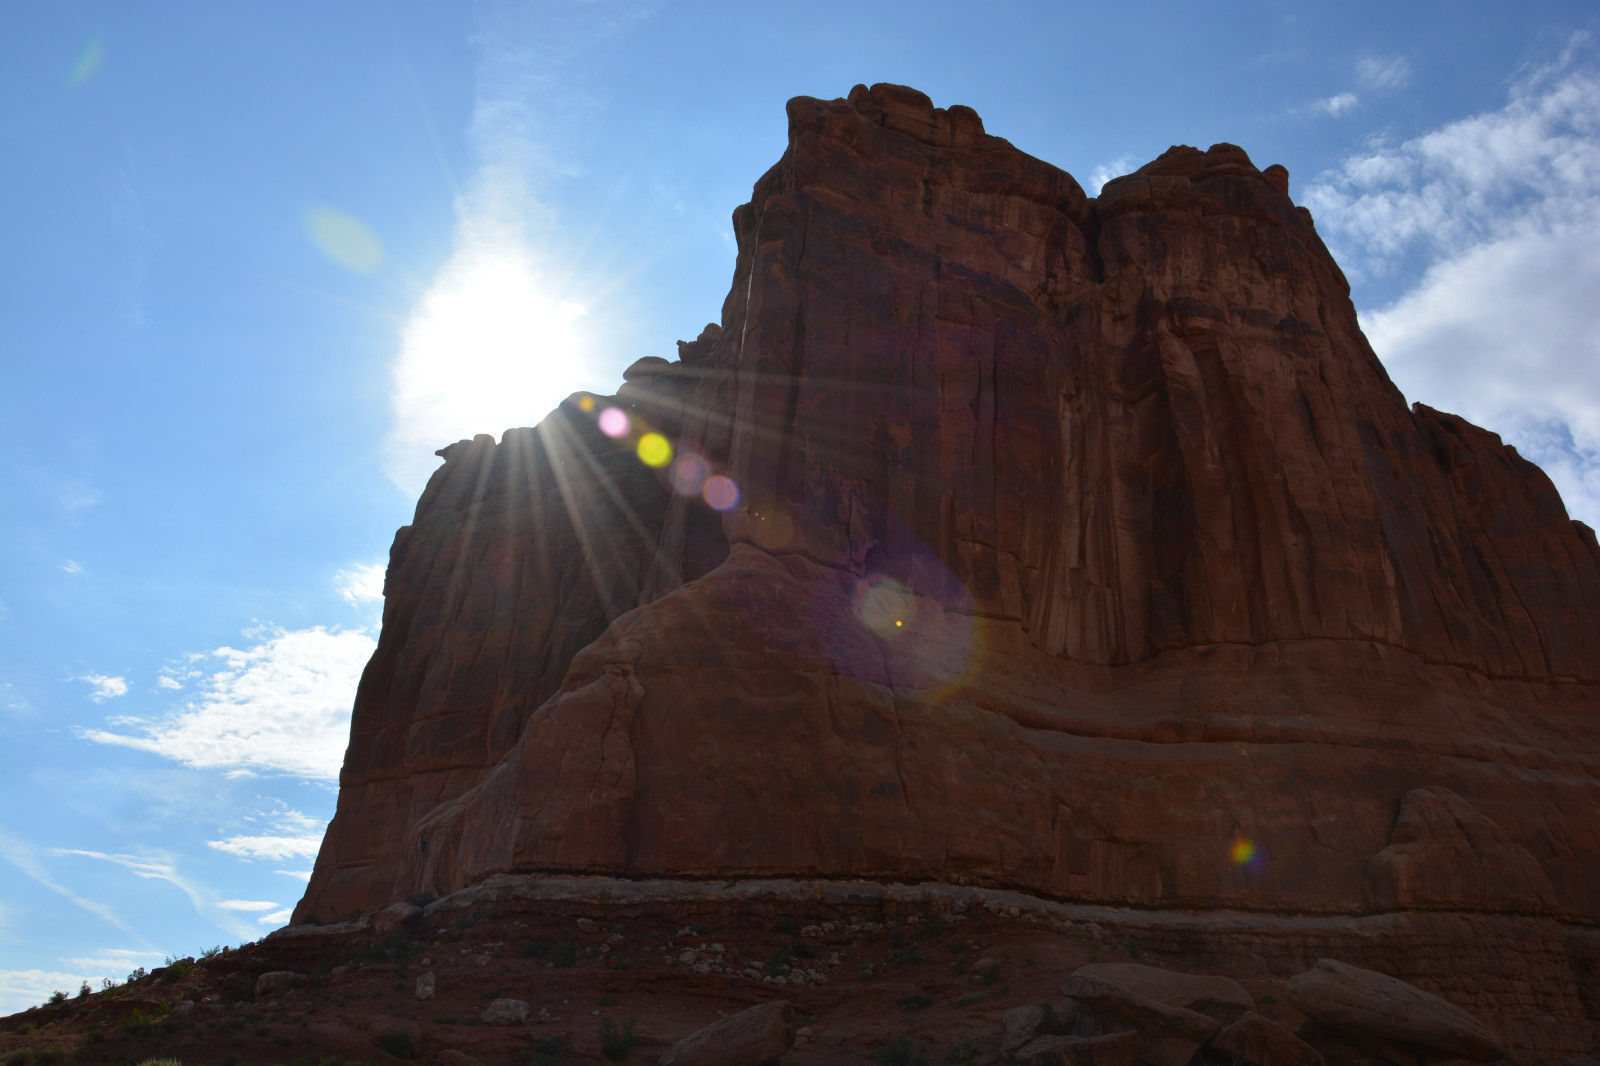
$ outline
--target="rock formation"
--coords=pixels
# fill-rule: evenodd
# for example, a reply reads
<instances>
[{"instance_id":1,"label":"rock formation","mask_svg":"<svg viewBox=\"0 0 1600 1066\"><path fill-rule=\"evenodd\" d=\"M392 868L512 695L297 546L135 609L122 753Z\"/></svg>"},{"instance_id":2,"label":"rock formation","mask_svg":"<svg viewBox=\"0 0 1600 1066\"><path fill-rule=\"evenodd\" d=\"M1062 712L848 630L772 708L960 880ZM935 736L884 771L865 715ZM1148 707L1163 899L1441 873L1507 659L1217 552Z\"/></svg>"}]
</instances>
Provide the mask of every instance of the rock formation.
<instances>
[{"instance_id":1,"label":"rock formation","mask_svg":"<svg viewBox=\"0 0 1600 1066\"><path fill-rule=\"evenodd\" d=\"M295 921L376 910L420 892L442 895L506 872L720 880L773 877L979 884L1074 903L1245 915L1237 936L1283 935L1285 976L1325 955L1330 930L1386 912L1384 940L1361 941L1398 975L1490 1018L1513 1046L1535 1046L1542 1026L1578 1047L1600 905L1600 551L1540 470L1487 431L1402 398L1360 332L1346 283L1278 166L1259 171L1239 147L1176 148L1089 198L1071 176L988 134L970 108L937 109L917 91L881 84L835 101L791 100L789 149L733 216L739 254L720 320L669 360L640 359L615 396L574 396L538 426L451 445L390 554L382 637L359 689L336 813ZM666 437L679 461L639 450L646 431Z\"/></svg>"}]
</instances>

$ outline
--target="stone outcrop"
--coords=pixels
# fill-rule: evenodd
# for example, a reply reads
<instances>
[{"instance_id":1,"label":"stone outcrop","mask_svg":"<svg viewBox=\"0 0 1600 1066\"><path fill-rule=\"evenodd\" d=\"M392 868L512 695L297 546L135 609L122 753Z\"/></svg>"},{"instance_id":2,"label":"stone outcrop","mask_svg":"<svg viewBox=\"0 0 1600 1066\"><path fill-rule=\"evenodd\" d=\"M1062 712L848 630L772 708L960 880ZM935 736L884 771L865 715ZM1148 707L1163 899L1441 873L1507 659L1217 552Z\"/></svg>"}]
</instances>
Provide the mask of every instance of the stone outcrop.
<instances>
[{"instance_id":1,"label":"stone outcrop","mask_svg":"<svg viewBox=\"0 0 1600 1066\"><path fill-rule=\"evenodd\" d=\"M722 318L669 360L641 359L615 396L575 396L534 428L452 444L391 552L381 643L360 684L336 815L295 921L374 911L422 892L440 896L505 871L725 880L766 876L974 882L1080 903L1312 916L1445 911L1469 939L1496 922L1600 920L1600 550L1542 473L1488 432L1400 397L1360 332L1345 281L1278 167L1259 170L1239 147L1177 148L1088 198L1071 176L988 134L974 112L884 84L834 101L792 100L789 149L734 215L738 255ZM1512 952L1470 991L1515 1015L1516 975L1534 964ZM661 433L696 469L647 466L634 450L643 429ZM596 422L611 407L632 421L617 439ZM710 473L738 488L708 503Z\"/></svg>"}]
</instances>

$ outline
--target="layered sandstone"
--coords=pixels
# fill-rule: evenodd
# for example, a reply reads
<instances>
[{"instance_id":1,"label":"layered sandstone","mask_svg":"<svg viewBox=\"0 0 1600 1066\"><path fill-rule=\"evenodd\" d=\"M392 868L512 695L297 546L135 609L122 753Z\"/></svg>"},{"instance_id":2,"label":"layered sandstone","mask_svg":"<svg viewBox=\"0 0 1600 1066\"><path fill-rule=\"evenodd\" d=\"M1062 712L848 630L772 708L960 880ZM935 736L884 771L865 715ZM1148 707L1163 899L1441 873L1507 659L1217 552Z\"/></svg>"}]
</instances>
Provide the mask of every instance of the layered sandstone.
<instances>
[{"instance_id":1,"label":"layered sandstone","mask_svg":"<svg viewBox=\"0 0 1600 1066\"><path fill-rule=\"evenodd\" d=\"M974 112L883 84L836 101L792 100L789 149L734 215L739 257L721 320L669 361L643 360L592 410L571 400L534 429L452 445L391 554L382 638L358 694L338 808L297 919L378 908L421 891L440 895L506 871L700 879L784 876L982 883L1072 902L1287 915L1446 911L1498 938L1528 920L1582 948L1600 914L1600 558L1593 531L1570 520L1548 478L1485 430L1401 398L1360 332L1346 283L1278 166L1259 171L1238 147L1176 148L1089 199L1071 176L987 134ZM721 515L595 428L595 413L613 403L739 485L740 505ZM1580 958L1544 978L1570 1015Z\"/></svg>"}]
</instances>

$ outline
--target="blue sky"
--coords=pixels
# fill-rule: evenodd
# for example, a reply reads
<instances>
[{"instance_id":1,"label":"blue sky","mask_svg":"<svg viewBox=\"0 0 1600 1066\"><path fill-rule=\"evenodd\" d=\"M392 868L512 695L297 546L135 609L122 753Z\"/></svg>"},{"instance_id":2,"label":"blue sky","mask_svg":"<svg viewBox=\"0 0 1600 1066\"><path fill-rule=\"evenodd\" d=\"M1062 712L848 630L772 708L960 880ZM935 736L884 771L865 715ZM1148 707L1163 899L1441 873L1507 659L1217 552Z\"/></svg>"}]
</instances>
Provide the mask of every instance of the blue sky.
<instances>
[{"instance_id":1,"label":"blue sky","mask_svg":"<svg viewBox=\"0 0 1600 1066\"><path fill-rule=\"evenodd\" d=\"M279 924L300 894L333 801L355 682L377 635L381 566L443 443L536 421L572 388L611 391L634 358L665 355L717 317L734 265L728 215L785 145L784 101L792 95L843 96L855 82L897 81L978 110L990 130L1096 186L1178 144L1240 143L1261 166L1281 162L1349 274L1370 338L1408 398L1465 414L1503 434L1552 473L1577 518L1600 518L1600 29L1591 3L893 4L348 3L11 3L0 6L0 814L0 1013L218 943L252 940Z\"/></svg>"}]
</instances>

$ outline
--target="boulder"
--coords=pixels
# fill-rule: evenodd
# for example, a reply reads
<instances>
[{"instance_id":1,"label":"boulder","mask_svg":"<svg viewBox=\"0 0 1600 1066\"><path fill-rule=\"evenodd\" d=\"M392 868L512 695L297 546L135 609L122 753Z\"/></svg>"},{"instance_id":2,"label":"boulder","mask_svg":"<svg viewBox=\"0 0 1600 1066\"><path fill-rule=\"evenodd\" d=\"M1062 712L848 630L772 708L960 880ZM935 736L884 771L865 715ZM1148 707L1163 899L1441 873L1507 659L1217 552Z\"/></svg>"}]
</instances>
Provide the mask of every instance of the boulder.
<instances>
[{"instance_id":1,"label":"boulder","mask_svg":"<svg viewBox=\"0 0 1600 1066\"><path fill-rule=\"evenodd\" d=\"M749 1008L701 1028L673 1045L659 1060L660 1066L763 1066L777 1061L794 1044L795 1032L793 1012L789 1002L780 1000Z\"/></svg>"},{"instance_id":2,"label":"boulder","mask_svg":"<svg viewBox=\"0 0 1600 1066\"><path fill-rule=\"evenodd\" d=\"M422 907L406 902L402 902L375 912L370 917L371 929L376 937L386 937L422 913Z\"/></svg>"},{"instance_id":3,"label":"boulder","mask_svg":"<svg viewBox=\"0 0 1600 1066\"><path fill-rule=\"evenodd\" d=\"M1323 1066L1324 1058L1319 1052L1279 1025L1258 1014L1246 1012L1213 1037L1209 1047L1230 1057L1241 1066Z\"/></svg>"},{"instance_id":4,"label":"boulder","mask_svg":"<svg viewBox=\"0 0 1600 1066\"><path fill-rule=\"evenodd\" d=\"M1386 1051L1391 1047L1415 1056L1485 1062L1503 1057L1506 1052L1498 1037L1482 1023L1453 1004L1396 978L1324 957L1311 969L1295 976L1288 983L1288 997L1293 1007L1337 1033L1346 1034L1377 1050Z\"/></svg>"},{"instance_id":5,"label":"boulder","mask_svg":"<svg viewBox=\"0 0 1600 1066\"><path fill-rule=\"evenodd\" d=\"M1026 1045L1042 1036L1052 1035L1056 1033L1050 1013L1046 1007L1039 1005L1028 1005L1008 1010L1002 1020L1001 1055L1006 1058L1011 1058Z\"/></svg>"},{"instance_id":6,"label":"boulder","mask_svg":"<svg viewBox=\"0 0 1600 1066\"><path fill-rule=\"evenodd\" d=\"M1139 1036L1137 1060L1150 1066L1186 1066L1197 1050L1221 1028L1215 1019L1183 1008L1171 1007L1128 990L1096 976L1074 974L1063 982L1062 993L1094 1012L1103 1028L1110 1031L1133 1029Z\"/></svg>"},{"instance_id":7,"label":"boulder","mask_svg":"<svg viewBox=\"0 0 1600 1066\"><path fill-rule=\"evenodd\" d=\"M416 999L424 1001L433 999L436 989L436 980L434 972L427 972L418 976L415 985L414 994Z\"/></svg>"},{"instance_id":8,"label":"boulder","mask_svg":"<svg viewBox=\"0 0 1600 1066\"><path fill-rule=\"evenodd\" d=\"M1019 1050L1014 1060L1020 1066L1133 1066L1140 1044L1140 1035L1132 1030L1090 1037L1067 1035L1044 1036L1037 1038Z\"/></svg>"},{"instance_id":9,"label":"boulder","mask_svg":"<svg viewBox=\"0 0 1600 1066\"><path fill-rule=\"evenodd\" d=\"M500 1025L523 1024L529 1018L530 1006L526 1001L510 998L498 998L493 1000L480 1017L485 1024Z\"/></svg>"},{"instance_id":10,"label":"boulder","mask_svg":"<svg viewBox=\"0 0 1600 1066\"><path fill-rule=\"evenodd\" d=\"M1098 977L1141 996L1172 1007L1179 1007L1205 1014L1225 1024L1256 1008L1255 1000L1242 985L1228 977L1186 974L1162 968L1132 963L1093 963L1076 969L1075 974Z\"/></svg>"},{"instance_id":11,"label":"boulder","mask_svg":"<svg viewBox=\"0 0 1600 1066\"><path fill-rule=\"evenodd\" d=\"M292 971L284 970L263 973L256 979L254 991L256 999L268 998L297 987L304 981L304 975Z\"/></svg>"}]
</instances>

